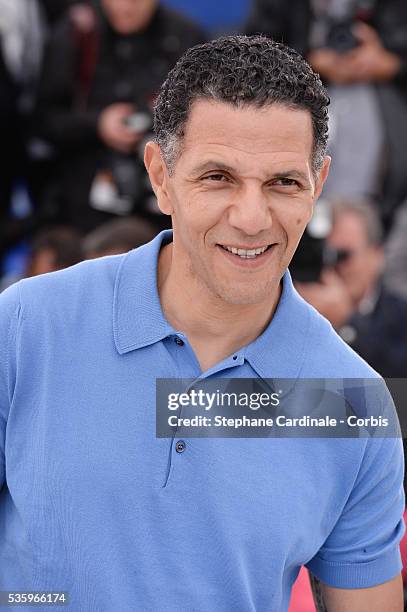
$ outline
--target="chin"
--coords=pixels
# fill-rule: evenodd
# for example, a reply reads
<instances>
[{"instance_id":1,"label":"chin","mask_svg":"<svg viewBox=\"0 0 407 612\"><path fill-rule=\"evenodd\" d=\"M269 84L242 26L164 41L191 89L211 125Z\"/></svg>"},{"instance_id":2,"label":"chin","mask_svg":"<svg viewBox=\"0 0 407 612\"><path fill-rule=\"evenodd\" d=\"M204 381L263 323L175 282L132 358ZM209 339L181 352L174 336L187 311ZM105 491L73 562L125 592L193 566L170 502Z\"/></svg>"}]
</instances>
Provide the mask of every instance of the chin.
<instances>
[{"instance_id":1,"label":"chin","mask_svg":"<svg viewBox=\"0 0 407 612\"><path fill-rule=\"evenodd\" d=\"M132 24L126 21L121 21L113 24L113 28L117 34L124 36L130 35L138 31L139 27Z\"/></svg>"},{"instance_id":2,"label":"chin","mask_svg":"<svg viewBox=\"0 0 407 612\"><path fill-rule=\"evenodd\" d=\"M276 284L254 288L253 286L239 287L240 286L232 287L219 287L215 288L215 293L226 303L233 305L253 305L263 303L269 300L271 302L273 298L274 291L276 290Z\"/></svg>"},{"instance_id":3,"label":"chin","mask_svg":"<svg viewBox=\"0 0 407 612\"><path fill-rule=\"evenodd\" d=\"M246 306L258 304L264 301L264 299L262 300L257 299L248 296L244 297L244 296L231 295L229 296L221 296L223 301L228 304L235 306Z\"/></svg>"}]
</instances>

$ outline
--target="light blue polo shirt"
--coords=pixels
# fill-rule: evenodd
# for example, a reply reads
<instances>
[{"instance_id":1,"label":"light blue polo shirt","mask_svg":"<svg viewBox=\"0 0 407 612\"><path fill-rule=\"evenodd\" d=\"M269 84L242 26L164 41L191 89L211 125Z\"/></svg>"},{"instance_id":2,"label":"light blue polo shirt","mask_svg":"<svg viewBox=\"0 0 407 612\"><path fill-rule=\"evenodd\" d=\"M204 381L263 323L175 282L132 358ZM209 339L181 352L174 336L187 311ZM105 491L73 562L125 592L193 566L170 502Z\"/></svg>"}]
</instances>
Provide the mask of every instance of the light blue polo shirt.
<instances>
[{"instance_id":1,"label":"light blue polo shirt","mask_svg":"<svg viewBox=\"0 0 407 612\"><path fill-rule=\"evenodd\" d=\"M88 261L63 271L19 282L0 296L0 590L70 592L70 606L63 608L78 612L279 612L287 610L291 587L303 563L328 585L344 588L369 587L389 580L401 572L399 541L403 533L402 448L400 439L192 438L177 446L178 438L155 438L155 378L228 376L233 377L371 377L377 375L295 291L288 273L284 276L282 293L275 315L265 332L250 344L203 374L183 331L173 329L163 316L156 286L157 257L162 242L171 240L171 232L163 232L148 244L127 254Z\"/></svg>"}]
</instances>

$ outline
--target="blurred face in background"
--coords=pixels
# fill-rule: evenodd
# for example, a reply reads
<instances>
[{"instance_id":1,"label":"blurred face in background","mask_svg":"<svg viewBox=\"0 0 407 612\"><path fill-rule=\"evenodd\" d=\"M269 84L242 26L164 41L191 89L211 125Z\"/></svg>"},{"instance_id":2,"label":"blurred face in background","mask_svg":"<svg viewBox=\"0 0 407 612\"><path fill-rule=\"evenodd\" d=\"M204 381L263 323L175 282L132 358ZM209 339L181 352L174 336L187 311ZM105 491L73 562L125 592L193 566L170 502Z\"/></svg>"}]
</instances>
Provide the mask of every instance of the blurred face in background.
<instances>
[{"instance_id":1,"label":"blurred face in background","mask_svg":"<svg viewBox=\"0 0 407 612\"><path fill-rule=\"evenodd\" d=\"M343 260L337 264L336 270L346 284L353 300L357 304L373 289L382 271L383 265L383 251L381 247L370 243L364 219L358 213L344 210L336 216L331 234L328 241L330 246L343 252Z\"/></svg>"},{"instance_id":2,"label":"blurred face in background","mask_svg":"<svg viewBox=\"0 0 407 612\"><path fill-rule=\"evenodd\" d=\"M147 27L155 11L158 0L102 0L102 6L104 13L113 29L118 33L124 35L143 30Z\"/></svg>"}]
</instances>

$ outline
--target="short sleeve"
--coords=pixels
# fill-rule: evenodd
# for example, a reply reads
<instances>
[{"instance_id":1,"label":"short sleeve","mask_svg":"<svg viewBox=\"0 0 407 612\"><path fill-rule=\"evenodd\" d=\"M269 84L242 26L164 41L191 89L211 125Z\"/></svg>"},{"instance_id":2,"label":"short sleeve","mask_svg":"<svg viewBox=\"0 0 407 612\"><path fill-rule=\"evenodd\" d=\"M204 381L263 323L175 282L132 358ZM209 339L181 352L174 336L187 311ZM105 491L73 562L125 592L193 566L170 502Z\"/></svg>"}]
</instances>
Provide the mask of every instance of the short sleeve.
<instances>
[{"instance_id":1,"label":"short sleeve","mask_svg":"<svg viewBox=\"0 0 407 612\"><path fill-rule=\"evenodd\" d=\"M334 528L318 552L306 565L314 575L329 586L347 589L372 587L390 580L400 573L402 568L399 545L405 529L403 515L405 505L403 484L404 466L404 457L401 437L372 437L365 440L366 446L361 464L352 491ZM353 444L363 443L361 439L354 439Z\"/></svg>"},{"instance_id":2,"label":"short sleeve","mask_svg":"<svg viewBox=\"0 0 407 612\"><path fill-rule=\"evenodd\" d=\"M0 491L5 481L5 458L6 428L8 416L13 395L15 381L16 361L16 345L18 322L20 309L19 288L17 285L13 285L4 292L0 294Z\"/></svg>"}]
</instances>

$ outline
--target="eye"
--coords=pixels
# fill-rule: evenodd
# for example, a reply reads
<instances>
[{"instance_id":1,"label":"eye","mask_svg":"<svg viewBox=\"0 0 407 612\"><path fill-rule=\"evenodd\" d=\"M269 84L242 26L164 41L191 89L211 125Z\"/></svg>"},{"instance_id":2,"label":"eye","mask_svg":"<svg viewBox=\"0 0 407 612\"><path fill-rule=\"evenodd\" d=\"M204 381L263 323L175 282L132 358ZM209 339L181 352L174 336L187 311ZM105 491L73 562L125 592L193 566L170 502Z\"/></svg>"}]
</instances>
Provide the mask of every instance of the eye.
<instances>
[{"instance_id":1,"label":"eye","mask_svg":"<svg viewBox=\"0 0 407 612\"><path fill-rule=\"evenodd\" d=\"M202 177L202 180L207 180L215 182L224 182L229 180L228 177L223 174L219 173L215 173Z\"/></svg>"},{"instance_id":2,"label":"eye","mask_svg":"<svg viewBox=\"0 0 407 612\"><path fill-rule=\"evenodd\" d=\"M272 183L272 185L274 185L286 187L297 186L299 187L300 185L296 180L289 178L285 177L281 177L277 179L275 179Z\"/></svg>"}]
</instances>

